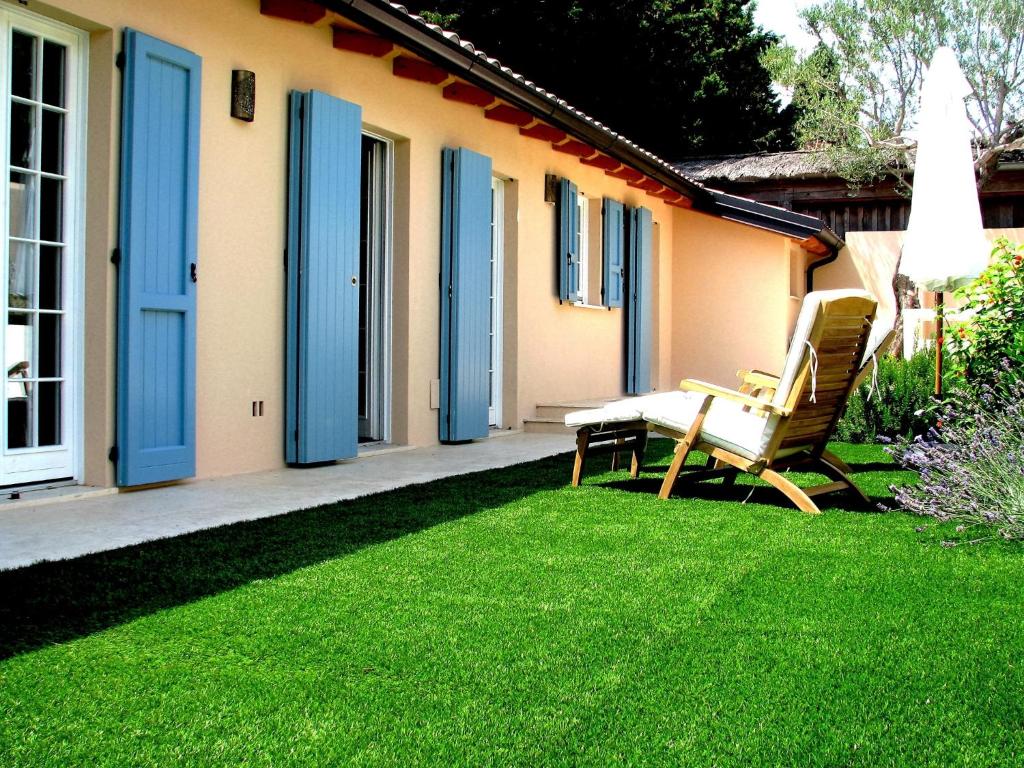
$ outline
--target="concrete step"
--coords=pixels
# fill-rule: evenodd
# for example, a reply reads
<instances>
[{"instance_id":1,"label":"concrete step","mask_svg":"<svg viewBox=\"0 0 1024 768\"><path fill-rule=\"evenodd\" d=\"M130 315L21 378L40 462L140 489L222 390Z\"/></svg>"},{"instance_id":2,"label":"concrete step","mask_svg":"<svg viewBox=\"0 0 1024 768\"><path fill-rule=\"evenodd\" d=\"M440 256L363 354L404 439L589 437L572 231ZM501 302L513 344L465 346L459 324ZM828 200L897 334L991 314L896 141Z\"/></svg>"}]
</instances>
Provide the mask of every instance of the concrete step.
<instances>
[{"instance_id":1,"label":"concrete step","mask_svg":"<svg viewBox=\"0 0 1024 768\"><path fill-rule=\"evenodd\" d=\"M540 434L575 434L575 430L571 428L566 427L562 418L536 417L524 419L523 425L525 433Z\"/></svg>"},{"instance_id":2,"label":"concrete step","mask_svg":"<svg viewBox=\"0 0 1024 768\"><path fill-rule=\"evenodd\" d=\"M538 404L535 409L536 417L540 419L563 419L566 414L576 411L600 407L609 402L619 399L623 396L615 396L606 398L581 400Z\"/></svg>"}]
</instances>

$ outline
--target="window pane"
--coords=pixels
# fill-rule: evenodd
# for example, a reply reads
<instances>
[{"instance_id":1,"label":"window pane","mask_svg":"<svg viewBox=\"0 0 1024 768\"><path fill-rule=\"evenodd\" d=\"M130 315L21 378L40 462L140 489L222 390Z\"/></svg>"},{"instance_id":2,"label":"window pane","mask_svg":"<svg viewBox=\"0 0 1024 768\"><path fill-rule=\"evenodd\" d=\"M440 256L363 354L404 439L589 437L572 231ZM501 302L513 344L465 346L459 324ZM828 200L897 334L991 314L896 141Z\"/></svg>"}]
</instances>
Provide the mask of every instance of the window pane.
<instances>
[{"instance_id":1,"label":"window pane","mask_svg":"<svg viewBox=\"0 0 1024 768\"><path fill-rule=\"evenodd\" d=\"M63 174L64 164L64 114L43 109L42 115L41 168L46 173Z\"/></svg>"},{"instance_id":2,"label":"window pane","mask_svg":"<svg viewBox=\"0 0 1024 768\"><path fill-rule=\"evenodd\" d=\"M39 332L39 365L38 376L44 378L53 378L61 376L61 322L62 316L57 314L38 314Z\"/></svg>"},{"instance_id":3,"label":"window pane","mask_svg":"<svg viewBox=\"0 0 1024 768\"><path fill-rule=\"evenodd\" d=\"M62 309L62 263L63 249L56 246L41 246L39 257L39 309Z\"/></svg>"},{"instance_id":4,"label":"window pane","mask_svg":"<svg viewBox=\"0 0 1024 768\"><path fill-rule=\"evenodd\" d=\"M47 178L41 178L40 224L40 239L58 242L62 241L63 187L63 181Z\"/></svg>"},{"instance_id":5,"label":"window pane","mask_svg":"<svg viewBox=\"0 0 1024 768\"><path fill-rule=\"evenodd\" d=\"M42 101L47 104L60 107L64 107L65 91L65 46L47 40L43 45L43 76Z\"/></svg>"},{"instance_id":6,"label":"window pane","mask_svg":"<svg viewBox=\"0 0 1024 768\"><path fill-rule=\"evenodd\" d=\"M38 445L42 446L59 445L61 441L61 413L62 407L61 398L62 384L58 382L41 382L36 385L38 389L37 396L38 422Z\"/></svg>"},{"instance_id":7,"label":"window pane","mask_svg":"<svg viewBox=\"0 0 1024 768\"><path fill-rule=\"evenodd\" d=\"M35 212L38 180L36 176L27 173L11 172L10 179L10 203L9 219L10 233L11 237L36 238Z\"/></svg>"},{"instance_id":8,"label":"window pane","mask_svg":"<svg viewBox=\"0 0 1024 768\"><path fill-rule=\"evenodd\" d=\"M32 315L21 312L10 312L8 316L8 323L5 333L5 363L8 379L34 376L35 372L32 365L33 341ZM11 387L8 385L8 396L11 397Z\"/></svg>"},{"instance_id":9,"label":"window pane","mask_svg":"<svg viewBox=\"0 0 1024 768\"><path fill-rule=\"evenodd\" d=\"M36 38L14 30L12 37L11 68L11 77L12 93L17 96L32 99L35 95L36 63L35 52Z\"/></svg>"},{"instance_id":10,"label":"window pane","mask_svg":"<svg viewBox=\"0 0 1024 768\"><path fill-rule=\"evenodd\" d=\"M12 242L10 246L9 279L9 288L8 307L14 309L20 309L34 308L35 276L35 245L31 244Z\"/></svg>"},{"instance_id":11,"label":"window pane","mask_svg":"<svg viewBox=\"0 0 1024 768\"><path fill-rule=\"evenodd\" d=\"M11 110L10 165L25 168L36 168L34 153L36 107L12 101Z\"/></svg>"},{"instance_id":12,"label":"window pane","mask_svg":"<svg viewBox=\"0 0 1024 768\"><path fill-rule=\"evenodd\" d=\"M27 385L15 380L8 383L7 409L8 413L7 448L12 449L29 447L30 442L29 426L31 414L31 399L28 393Z\"/></svg>"}]
</instances>

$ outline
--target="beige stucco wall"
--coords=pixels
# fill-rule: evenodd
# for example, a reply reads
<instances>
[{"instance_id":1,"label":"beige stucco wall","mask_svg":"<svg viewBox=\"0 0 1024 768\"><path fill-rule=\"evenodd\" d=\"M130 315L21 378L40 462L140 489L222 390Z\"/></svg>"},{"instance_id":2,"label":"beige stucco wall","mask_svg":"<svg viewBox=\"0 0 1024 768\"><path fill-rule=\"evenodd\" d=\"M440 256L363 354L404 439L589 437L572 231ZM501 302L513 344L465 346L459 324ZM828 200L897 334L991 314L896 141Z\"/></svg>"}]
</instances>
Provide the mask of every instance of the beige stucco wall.
<instances>
[{"instance_id":1,"label":"beige stucco wall","mask_svg":"<svg viewBox=\"0 0 1024 768\"><path fill-rule=\"evenodd\" d=\"M875 295L879 302L878 319L891 325L896 315L896 299L892 286L898 263L904 235L904 231L886 231L882 232L848 232L845 239L847 245L836 262L822 267L815 273L815 289L861 287ZM1024 229L989 229L984 231L990 242L1004 236L1013 242L1024 242ZM925 306L931 306L930 296L925 296Z\"/></svg>"},{"instance_id":2,"label":"beige stucco wall","mask_svg":"<svg viewBox=\"0 0 1024 768\"><path fill-rule=\"evenodd\" d=\"M116 236L120 76L112 64L125 25L192 50L203 58L201 141L197 371L197 476L204 477L280 467L283 462L284 269L287 123L287 92L315 88L361 105L365 127L395 140L393 331L393 441L421 445L437 442L437 411L430 408L430 383L438 377L440 154L442 146L464 146L492 157L494 172L508 179L506 194L505 369L504 424L517 428L539 402L616 395L622 391L622 312L560 305L555 295L554 206L544 200L544 174L570 177L588 197L607 195L632 206L645 205L653 211L657 241L655 381L660 389L673 384L676 349L686 349L686 360L699 357L677 335L670 319L680 305L673 289L689 250L673 241L677 210L536 140L521 137L515 127L484 119L481 109L444 100L439 87L393 77L390 61L332 49L329 24L311 26L261 16L257 0L153 0L143 3L120 0L60 0L58 14L91 32L88 198L86 245L86 386L85 482L112 485L114 475L106 453L114 438L114 349L116 270L108 261ZM229 117L230 76L233 68L253 69L257 76L256 120L250 125ZM783 239L730 224L735 249L750 253L745 237L781 246ZM251 417L252 400L265 402L264 417ZM704 254L716 244L709 242L692 246ZM34 11L53 12L52 8L32 3Z\"/></svg>"},{"instance_id":3,"label":"beige stucco wall","mask_svg":"<svg viewBox=\"0 0 1024 768\"><path fill-rule=\"evenodd\" d=\"M726 386L735 386L735 372L742 367L778 371L785 356L790 328L790 240L771 233L691 211L679 210L674 217L671 364L672 386L684 378L695 378Z\"/></svg>"}]
</instances>

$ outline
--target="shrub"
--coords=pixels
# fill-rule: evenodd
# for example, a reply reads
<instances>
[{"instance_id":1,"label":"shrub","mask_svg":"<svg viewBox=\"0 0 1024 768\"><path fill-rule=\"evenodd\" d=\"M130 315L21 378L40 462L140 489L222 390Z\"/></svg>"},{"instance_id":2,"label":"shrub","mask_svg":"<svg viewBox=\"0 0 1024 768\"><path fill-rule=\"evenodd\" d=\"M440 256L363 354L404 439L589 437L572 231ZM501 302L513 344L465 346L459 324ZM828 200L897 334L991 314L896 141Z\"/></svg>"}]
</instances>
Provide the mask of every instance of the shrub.
<instances>
[{"instance_id":1,"label":"shrub","mask_svg":"<svg viewBox=\"0 0 1024 768\"><path fill-rule=\"evenodd\" d=\"M1008 361L1004 372L997 378L996 385L981 385L975 395L963 397L956 408L948 406L938 427L931 429L926 437L902 438L889 451L902 465L920 474L919 484L895 489L897 503L905 510L942 521L956 521L959 531L982 526L1009 540L1024 540L1024 429L1024 380L1011 376Z\"/></svg>"},{"instance_id":2,"label":"shrub","mask_svg":"<svg viewBox=\"0 0 1024 768\"><path fill-rule=\"evenodd\" d=\"M972 283L956 292L963 310L967 310L968 319L950 334L949 355L951 382L957 389L979 390L983 385L992 385L998 375L1003 360L1009 360L1012 366L1024 367L1024 246L1012 244L1003 237L996 241L990 266Z\"/></svg>"},{"instance_id":3,"label":"shrub","mask_svg":"<svg viewBox=\"0 0 1024 768\"><path fill-rule=\"evenodd\" d=\"M927 350L917 351L909 360L894 356L879 357L875 389L872 394L870 379L861 385L850 397L846 410L836 429L836 438L842 441L859 443L876 441L880 437L894 438L924 433L932 422L930 397L934 390L934 353Z\"/></svg>"}]
</instances>

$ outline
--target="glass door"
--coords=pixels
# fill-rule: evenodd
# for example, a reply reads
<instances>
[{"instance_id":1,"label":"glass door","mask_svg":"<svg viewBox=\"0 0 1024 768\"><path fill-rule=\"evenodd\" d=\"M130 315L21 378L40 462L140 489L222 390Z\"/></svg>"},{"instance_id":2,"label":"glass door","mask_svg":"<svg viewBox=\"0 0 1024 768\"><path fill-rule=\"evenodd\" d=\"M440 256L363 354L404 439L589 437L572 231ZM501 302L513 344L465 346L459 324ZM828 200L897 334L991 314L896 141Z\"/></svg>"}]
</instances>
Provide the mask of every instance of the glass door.
<instances>
[{"instance_id":1,"label":"glass door","mask_svg":"<svg viewBox=\"0 0 1024 768\"><path fill-rule=\"evenodd\" d=\"M494 427L501 427L502 372L503 278L504 215L504 183L500 178L492 177L491 203L491 227L490 282L489 375L489 394L488 425Z\"/></svg>"},{"instance_id":2,"label":"glass door","mask_svg":"<svg viewBox=\"0 0 1024 768\"><path fill-rule=\"evenodd\" d=\"M3 221L3 286L5 329L2 340L5 376L1 414L3 451L0 460L0 486L73 477L76 446L74 352L78 345L73 288L76 190L74 174L79 130L77 104L77 59L80 41L73 32L20 12L7 11L0 15L2 26L2 87L7 116L4 133L8 182Z\"/></svg>"},{"instance_id":3,"label":"glass door","mask_svg":"<svg viewBox=\"0 0 1024 768\"><path fill-rule=\"evenodd\" d=\"M358 438L361 443L389 441L388 423L390 379L388 359L390 323L389 297L391 293L389 256L390 240L391 149L388 141L365 133L362 138L360 266L359 282L358 413Z\"/></svg>"}]
</instances>

